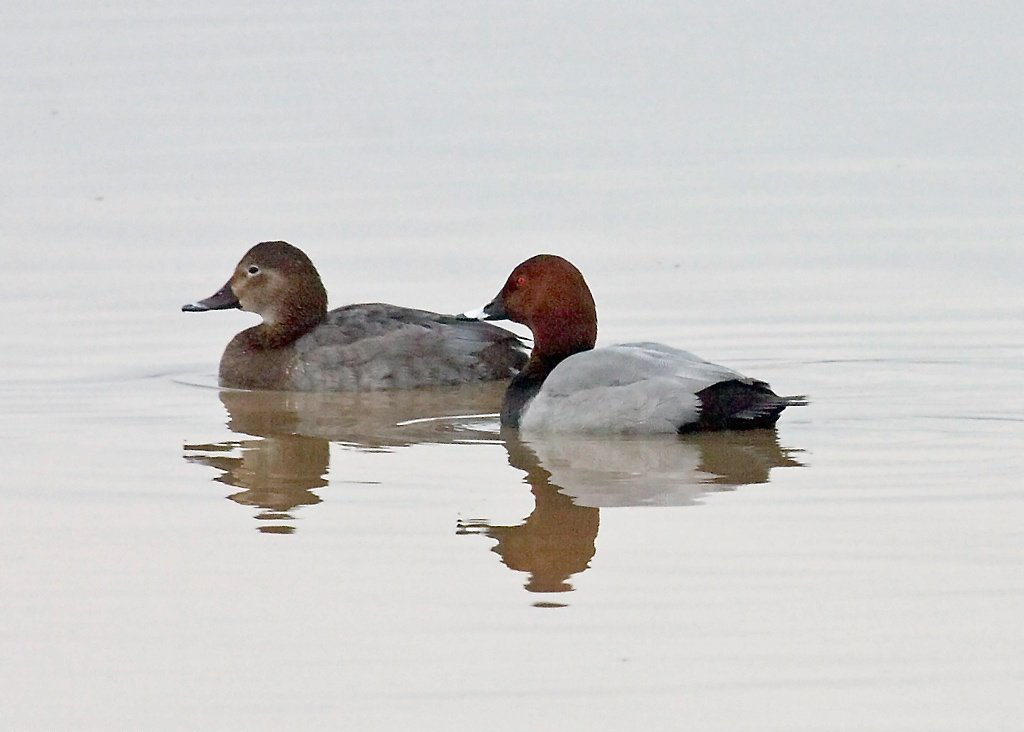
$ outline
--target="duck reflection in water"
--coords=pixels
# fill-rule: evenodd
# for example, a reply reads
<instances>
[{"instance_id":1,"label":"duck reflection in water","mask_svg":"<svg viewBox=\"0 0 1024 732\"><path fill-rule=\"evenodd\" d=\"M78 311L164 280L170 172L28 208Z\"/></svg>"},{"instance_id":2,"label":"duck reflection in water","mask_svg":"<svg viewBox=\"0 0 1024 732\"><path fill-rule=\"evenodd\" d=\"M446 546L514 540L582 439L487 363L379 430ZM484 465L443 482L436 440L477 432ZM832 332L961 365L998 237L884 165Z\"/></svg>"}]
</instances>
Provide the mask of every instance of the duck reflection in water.
<instances>
[{"instance_id":1,"label":"duck reflection in water","mask_svg":"<svg viewBox=\"0 0 1024 732\"><path fill-rule=\"evenodd\" d=\"M550 473L539 463L535 454L511 429L504 439L509 455L509 465L526 472L525 481L530 485L536 506L522 524L511 526L491 525L486 520L458 522L457 534L483 534L498 541L493 549L509 569L530 574L525 586L529 592L552 593L571 591L570 577L587 569L595 553L595 543L599 526L599 511L596 507L580 506L550 482Z\"/></svg>"},{"instance_id":2,"label":"duck reflection in water","mask_svg":"<svg viewBox=\"0 0 1024 732\"><path fill-rule=\"evenodd\" d=\"M233 432L250 435L257 439L227 441L210 444L185 444L186 460L215 468L222 473L213 480L241 490L226 496L237 504L263 509L254 516L260 523L257 529L264 533L289 534L294 532L292 509L302 506L315 505L323 500L312 491L327 485L326 475L329 463L329 444L326 439L296 434L298 415L294 410L281 409L282 393L266 392L222 391L220 397L229 415L228 426Z\"/></svg>"},{"instance_id":3,"label":"duck reflection in water","mask_svg":"<svg viewBox=\"0 0 1024 732\"><path fill-rule=\"evenodd\" d=\"M241 505L263 509L256 515L261 533L294 533L293 508L318 504L322 500L313 490L327 486L331 441L362 451L376 452L426 442L448 442L494 440L493 428L484 434L466 427L466 421L430 420L408 424L408 420L427 414L436 415L480 414L499 402L506 383L489 382L458 387L439 387L414 390L338 393L222 390L219 395L228 415L228 428L235 433L256 438L201 444L185 444L185 460L217 469L221 474L213 480L240 489L227 497Z\"/></svg>"},{"instance_id":4,"label":"duck reflection in water","mask_svg":"<svg viewBox=\"0 0 1024 732\"><path fill-rule=\"evenodd\" d=\"M485 535L498 542L493 549L508 568L529 574L525 589L537 593L562 593L573 589L569 579L587 569L594 558L600 508L632 506L680 506L696 504L705 494L768 481L772 467L800 466L792 450L781 448L774 429L688 435L606 436L548 434L525 438L512 428L497 432L494 416L480 415L500 401L503 383L404 392L342 393L297 393L223 390L220 395L229 416L229 429L256 438L186 446L186 460L211 466L222 472L215 480L240 489L227 497L242 505L259 507L260 532L287 533L294 531L293 509L321 502L315 491L327 485L331 441L357 450L374 452L423 443L498 442L506 448L509 464L524 473L534 499L534 510L518 525L499 525L486 518L458 521L456 533ZM418 419L424 415L440 415L431 419Z\"/></svg>"},{"instance_id":5,"label":"duck reflection in water","mask_svg":"<svg viewBox=\"0 0 1024 732\"><path fill-rule=\"evenodd\" d=\"M189 456L187 460L208 465L223 472L214 480L243 490L231 494L227 497L241 505L264 509L256 515L257 520L265 523L258 528L262 533L293 533L293 525L268 522L290 522L294 518L289 512L296 507L319 504L322 499L311 491L327 485L325 477L328 462L329 446L326 440L295 435L283 435L257 440L249 440L221 443L214 445L187 445L185 449L207 453ZM239 456L227 454L226 450L242 452Z\"/></svg>"},{"instance_id":6,"label":"duck reflection in water","mask_svg":"<svg viewBox=\"0 0 1024 732\"><path fill-rule=\"evenodd\" d=\"M512 526L492 525L485 519L458 522L457 534L483 534L497 541L494 550L509 569L530 574L525 586L529 592L552 593L572 591L570 578L588 568L594 555L599 525L600 507L694 505L708 492L734 490L737 486L768 482L771 468L802 465L780 446L774 430L708 433L680 438L673 436L641 437L602 437L579 435L549 435L529 440L521 438L516 430L501 430L510 465L524 472L535 501L535 509L521 524ZM537 603L557 607L560 603Z\"/></svg>"}]
</instances>

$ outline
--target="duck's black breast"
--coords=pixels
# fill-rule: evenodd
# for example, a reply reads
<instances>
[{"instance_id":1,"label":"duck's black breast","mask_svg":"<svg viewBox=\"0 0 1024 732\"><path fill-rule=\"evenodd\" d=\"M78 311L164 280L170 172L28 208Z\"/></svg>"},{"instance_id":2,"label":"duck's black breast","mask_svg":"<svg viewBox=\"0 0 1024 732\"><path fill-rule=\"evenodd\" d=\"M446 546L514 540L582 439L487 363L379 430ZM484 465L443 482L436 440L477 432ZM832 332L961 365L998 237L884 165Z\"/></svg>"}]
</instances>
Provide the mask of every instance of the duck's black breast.
<instances>
[{"instance_id":1,"label":"duck's black breast","mask_svg":"<svg viewBox=\"0 0 1024 732\"><path fill-rule=\"evenodd\" d=\"M519 428L523 411L540 390L543 385L545 375L522 371L511 380L504 396L500 416L501 426Z\"/></svg>"}]
</instances>

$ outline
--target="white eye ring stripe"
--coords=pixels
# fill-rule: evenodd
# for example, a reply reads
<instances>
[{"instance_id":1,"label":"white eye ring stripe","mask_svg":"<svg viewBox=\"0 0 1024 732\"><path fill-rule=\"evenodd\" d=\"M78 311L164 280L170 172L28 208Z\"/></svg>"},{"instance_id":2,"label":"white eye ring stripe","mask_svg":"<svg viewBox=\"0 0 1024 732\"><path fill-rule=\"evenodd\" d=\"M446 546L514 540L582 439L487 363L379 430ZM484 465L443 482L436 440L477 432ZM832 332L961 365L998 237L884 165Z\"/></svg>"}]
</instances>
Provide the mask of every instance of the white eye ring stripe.
<instances>
[{"instance_id":1,"label":"white eye ring stripe","mask_svg":"<svg viewBox=\"0 0 1024 732\"><path fill-rule=\"evenodd\" d=\"M259 267L255 265L250 265L247 270L247 273L251 276L261 273Z\"/></svg>"}]
</instances>

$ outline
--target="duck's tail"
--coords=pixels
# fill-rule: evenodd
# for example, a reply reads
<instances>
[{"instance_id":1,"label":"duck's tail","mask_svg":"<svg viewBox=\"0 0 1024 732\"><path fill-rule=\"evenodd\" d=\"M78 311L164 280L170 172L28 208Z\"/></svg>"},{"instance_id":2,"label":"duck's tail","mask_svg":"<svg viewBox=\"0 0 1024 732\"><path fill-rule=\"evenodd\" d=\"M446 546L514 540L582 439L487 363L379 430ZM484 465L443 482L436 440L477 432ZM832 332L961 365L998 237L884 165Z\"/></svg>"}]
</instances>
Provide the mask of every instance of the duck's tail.
<instances>
[{"instance_id":1,"label":"duck's tail","mask_svg":"<svg viewBox=\"0 0 1024 732\"><path fill-rule=\"evenodd\" d=\"M806 395L778 396L763 382L746 383L739 380L731 380L715 384L696 393L702 404L699 421L680 428L680 432L699 430L741 430L773 427L784 409L790 406L805 406L809 401Z\"/></svg>"}]
</instances>

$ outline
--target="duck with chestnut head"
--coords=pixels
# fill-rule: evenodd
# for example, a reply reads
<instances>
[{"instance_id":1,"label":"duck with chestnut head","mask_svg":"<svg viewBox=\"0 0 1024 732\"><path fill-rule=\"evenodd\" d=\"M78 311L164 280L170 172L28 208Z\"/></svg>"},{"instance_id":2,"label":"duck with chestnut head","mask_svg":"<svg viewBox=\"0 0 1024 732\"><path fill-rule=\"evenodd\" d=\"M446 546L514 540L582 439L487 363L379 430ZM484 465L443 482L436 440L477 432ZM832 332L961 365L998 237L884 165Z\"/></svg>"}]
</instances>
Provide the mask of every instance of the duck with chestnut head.
<instances>
[{"instance_id":1,"label":"duck with chestnut head","mask_svg":"<svg viewBox=\"0 0 1024 732\"><path fill-rule=\"evenodd\" d=\"M501 425L537 431L615 433L682 433L701 430L772 428L785 408L807 403L805 397L779 396L764 382L704 360L688 352L657 343L639 342L596 348L597 320L595 301L583 276L573 264L558 256L542 253L523 262L512 271L498 295L481 309L462 316L487 320L510 320L527 326L533 332L534 346L527 365L511 380L502 404Z\"/></svg>"}]
</instances>

